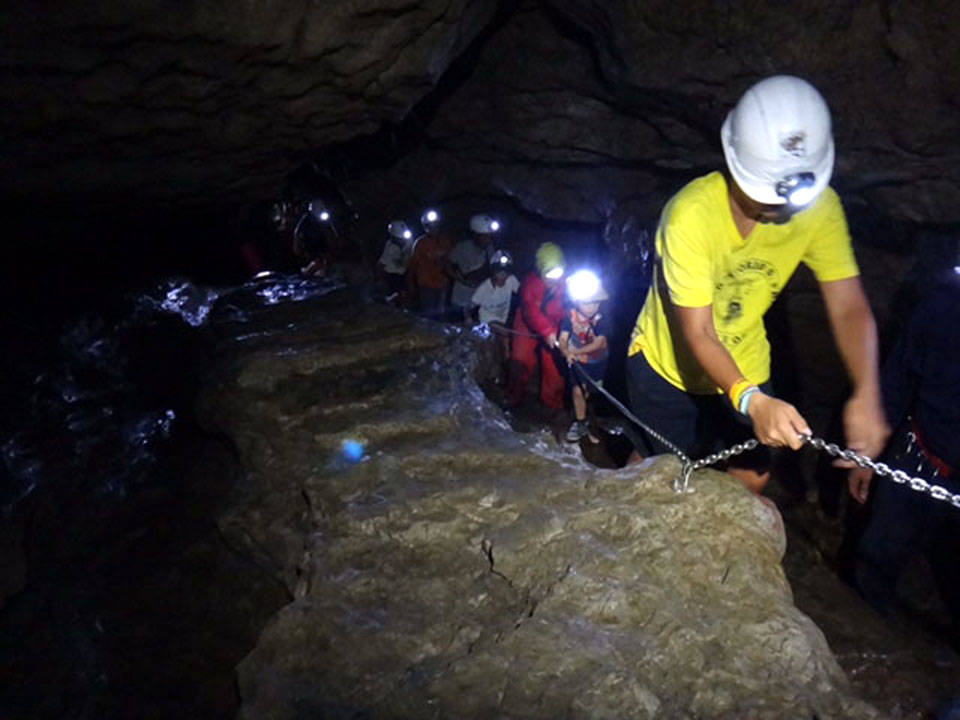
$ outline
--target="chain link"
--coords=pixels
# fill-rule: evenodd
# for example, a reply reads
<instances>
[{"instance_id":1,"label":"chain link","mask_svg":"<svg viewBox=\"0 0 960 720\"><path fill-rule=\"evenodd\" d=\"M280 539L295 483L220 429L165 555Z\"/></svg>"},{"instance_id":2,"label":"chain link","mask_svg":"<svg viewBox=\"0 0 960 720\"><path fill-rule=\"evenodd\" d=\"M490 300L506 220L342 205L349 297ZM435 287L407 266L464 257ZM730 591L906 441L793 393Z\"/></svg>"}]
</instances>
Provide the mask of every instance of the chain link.
<instances>
[{"instance_id":1,"label":"chain link","mask_svg":"<svg viewBox=\"0 0 960 720\"><path fill-rule=\"evenodd\" d=\"M592 378L577 362L571 366L579 373L581 377L618 409L625 417L643 429L679 457L683 463L685 467L693 462L679 447L641 421L601 385Z\"/></svg>"},{"instance_id":2,"label":"chain link","mask_svg":"<svg viewBox=\"0 0 960 720\"><path fill-rule=\"evenodd\" d=\"M678 447L639 419L605 389L585 372L577 363L572 365L583 379L615 406L625 417L639 426L679 457L683 464L681 472L674 481L673 489L679 493L688 493L694 490L690 483L690 478L694 472L754 449L759 446L759 442L753 438L702 458L694 461ZM891 468L883 462L878 462L837 445L811 435L800 435L803 442L830 455L871 470L878 475L890 478L895 483L909 486L912 490L930 495L934 499L948 502L956 508L960 508L960 494L952 494L944 487L931 484L925 480L911 476L902 470Z\"/></svg>"},{"instance_id":3,"label":"chain link","mask_svg":"<svg viewBox=\"0 0 960 720\"><path fill-rule=\"evenodd\" d=\"M690 476L697 470L707 467L758 447L759 443L755 438L748 440L707 456L698 460L685 462L681 474L674 480L674 491L682 493L693 492L693 488L689 484Z\"/></svg>"},{"instance_id":4,"label":"chain link","mask_svg":"<svg viewBox=\"0 0 960 720\"><path fill-rule=\"evenodd\" d=\"M804 442L832 456L853 462L860 467L869 469L878 475L888 477L895 483L909 486L912 490L928 494L935 499L948 502L956 508L960 508L960 494L952 494L944 487L932 484L922 478L912 477L902 470L891 468L883 462L876 462L869 458L858 454L848 449L842 449L837 445L809 435L802 435Z\"/></svg>"}]
</instances>

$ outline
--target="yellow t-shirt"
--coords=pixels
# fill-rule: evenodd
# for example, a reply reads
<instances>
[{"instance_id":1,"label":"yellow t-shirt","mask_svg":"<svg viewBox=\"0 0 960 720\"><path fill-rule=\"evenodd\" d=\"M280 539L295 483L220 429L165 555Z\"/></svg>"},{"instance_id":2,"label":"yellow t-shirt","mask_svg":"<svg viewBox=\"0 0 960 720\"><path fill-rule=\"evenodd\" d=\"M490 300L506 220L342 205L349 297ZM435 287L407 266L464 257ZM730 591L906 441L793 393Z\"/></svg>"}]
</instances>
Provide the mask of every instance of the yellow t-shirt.
<instances>
[{"instance_id":1,"label":"yellow t-shirt","mask_svg":"<svg viewBox=\"0 0 960 720\"><path fill-rule=\"evenodd\" d=\"M669 291L670 302L680 307L712 306L715 331L747 379L760 384L770 377L770 352L762 317L801 261L809 266L821 283L859 275L842 206L836 193L828 186L812 205L781 225L757 223L746 239L742 238L735 224L729 204L725 177L718 171L687 183L665 206L656 235L657 266L653 282L634 329L628 355L643 351L648 362L661 376L680 389L696 394L708 394L720 391L689 352L678 327L673 327L665 313L662 293Z\"/></svg>"}]
</instances>

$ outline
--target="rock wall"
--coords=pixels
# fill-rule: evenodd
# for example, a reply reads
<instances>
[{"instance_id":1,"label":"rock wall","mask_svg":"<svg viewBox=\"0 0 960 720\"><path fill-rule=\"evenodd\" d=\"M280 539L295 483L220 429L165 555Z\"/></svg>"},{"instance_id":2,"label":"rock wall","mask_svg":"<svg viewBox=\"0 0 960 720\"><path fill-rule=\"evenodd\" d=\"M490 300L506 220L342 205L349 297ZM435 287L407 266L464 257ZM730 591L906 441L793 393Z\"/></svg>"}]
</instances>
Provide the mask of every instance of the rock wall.
<instances>
[{"instance_id":1,"label":"rock wall","mask_svg":"<svg viewBox=\"0 0 960 720\"><path fill-rule=\"evenodd\" d=\"M98 199L132 195L181 203L269 197L277 191L285 173L329 144L372 133L385 124L411 120L423 137L400 167L374 182L381 203L407 197L411 186L440 198L473 193L513 198L524 209L553 218L600 222L635 196L649 197L653 208L687 176L719 164L717 130L725 112L752 81L774 72L792 72L808 77L822 89L834 111L838 152L836 183L847 197L866 202L885 214L922 221L957 221L960 204L956 100L960 79L951 30L960 20L957 4L805 0L791 5L735 4L560 0L498 4L492 0L368 0L338 4L275 0L224 7L207 3L99 2L84 7L48 2L41 13L22 3L3 14L3 91L11 108L2 121L4 190L22 196L70 195ZM483 44L470 72L462 71L431 97L455 59L478 37Z\"/></svg>"},{"instance_id":2,"label":"rock wall","mask_svg":"<svg viewBox=\"0 0 960 720\"><path fill-rule=\"evenodd\" d=\"M547 435L514 433L472 381L475 352L463 331L426 324L342 294L296 308L277 307L251 323L246 334L220 343L218 367L208 380L200 408L208 428L228 435L238 448L245 475L225 507L218 524L229 545L286 584L295 599L272 619L239 670L243 718L350 717L550 717L873 718L876 712L854 696L818 628L795 607L780 565L785 539L779 514L723 473L698 473L695 494L676 495L670 485L680 466L670 458L616 472L589 467L575 450L559 450Z\"/></svg>"},{"instance_id":3,"label":"rock wall","mask_svg":"<svg viewBox=\"0 0 960 720\"><path fill-rule=\"evenodd\" d=\"M806 76L821 89L833 111L838 157L834 181L847 203L870 208L866 212L923 222L957 221L959 127L953 101L960 87L960 74L939 18L958 10L933 4L904 8L882 3L803 3L786 13L780 6L654 3L557 1L540 4L529 3L487 41L474 73L441 107L426 131L427 142L395 168L389 191L370 194L414 204L417 190L436 196L464 191L507 196L525 210L544 217L603 223L629 204L649 222L669 195L693 175L722 166L718 132L725 114L749 85L765 75L783 72Z\"/></svg>"},{"instance_id":4,"label":"rock wall","mask_svg":"<svg viewBox=\"0 0 960 720\"><path fill-rule=\"evenodd\" d=\"M26 197L49 196L109 201L113 195L146 197L158 202L205 204L274 196L286 175L318 146L375 131L382 123L400 121L492 17L494 0L417 1L359 0L347 3L280 0L226 4L198 2L102 1L90 4L20 3L5 10L0 29L4 70L0 87L12 111L3 114L3 190Z\"/></svg>"},{"instance_id":5,"label":"rock wall","mask_svg":"<svg viewBox=\"0 0 960 720\"><path fill-rule=\"evenodd\" d=\"M956 105L960 76L952 30L960 20L960 5L933 0L912 3L805 0L786 7L779 4L598 0L552 0L497 3L493 0L363 0L335 3L277 0L225 6L212 3L100 2L90 5L44 3L42 11L23 2L5 11L0 30L5 71L1 84L11 110L3 116L2 184L6 193L29 198L68 196L103 202L132 195L170 203L211 203L273 196L286 173L305 160L326 157L322 149L402 121L415 138L403 145L401 165L385 173L364 173L360 191L391 213L411 202L473 194L510 198L525 210L554 219L602 222L620 206L642 197L653 209L688 176L719 164L718 129L724 114L748 84L769 73L790 72L806 76L821 88L833 109L838 150L836 183L848 200L866 203L883 213L919 221L960 220L960 127ZM370 152L392 163L399 149L385 139Z\"/></svg>"}]
</instances>

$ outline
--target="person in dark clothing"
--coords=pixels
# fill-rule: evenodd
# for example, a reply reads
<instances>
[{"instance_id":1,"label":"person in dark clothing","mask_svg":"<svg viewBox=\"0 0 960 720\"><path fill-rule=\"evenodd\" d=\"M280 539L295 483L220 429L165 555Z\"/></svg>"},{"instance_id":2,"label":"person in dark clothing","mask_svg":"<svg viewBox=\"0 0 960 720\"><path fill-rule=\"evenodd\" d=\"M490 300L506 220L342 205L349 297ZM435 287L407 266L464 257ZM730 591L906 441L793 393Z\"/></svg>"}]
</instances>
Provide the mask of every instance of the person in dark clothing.
<instances>
[{"instance_id":1,"label":"person in dark clothing","mask_svg":"<svg viewBox=\"0 0 960 720\"><path fill-rule=\"evenodd\" d=\"M943 281L933 287L918 306L884 366L881 380L885 411L891 426L896 428L883 458L889 466L948 490L953 496L960 493L960 366L960 268L950 267ZM850 496L864 504L872 493L869 519L854 551L852 579L861 596L883 613L896 607L895 584L908 561L920 552L926 554L942 597L952 616L955 631L960 628L960 565L955 554L960 546L960 508L885 478L874 480L870 470L854 469L848 477Z\"/></svg>"},{"instance_id":2,"label":"person in dark clothing","mask_svg":"<svg viewBox=\"0 0 960 720\"><path fill-rule=\"evenodd\" d=\"M307 263L300 271L307 275L324 275L330 263L328 241L328 237L336 232L332 225L330 212L320 199L310 201L293 231L293 249L296 256L306 259Z\"/></svg>"}]
</instances>

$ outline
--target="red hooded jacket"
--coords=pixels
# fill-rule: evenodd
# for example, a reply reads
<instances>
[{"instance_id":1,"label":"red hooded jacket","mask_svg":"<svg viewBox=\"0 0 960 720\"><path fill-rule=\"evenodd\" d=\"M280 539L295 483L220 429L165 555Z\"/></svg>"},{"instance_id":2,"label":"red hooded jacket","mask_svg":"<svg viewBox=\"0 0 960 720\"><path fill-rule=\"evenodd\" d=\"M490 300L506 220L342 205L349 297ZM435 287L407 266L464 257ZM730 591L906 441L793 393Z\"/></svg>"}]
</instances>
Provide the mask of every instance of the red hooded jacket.
<instances>
[{"instance_id":1,"label":"red hooded jacket","mask_svg":"<svg viewBox=\"0 0 960 720\"><path fill-rule=\"evenodd\" d=\"M563 284L550 290L545 282L537 272L531 272L524 278L519 291L520 306L514 320L514 329L520 332L535 333L545 340L551 334L557 335L564 312L563 303Z\"/></svg>"}]
</instances>

